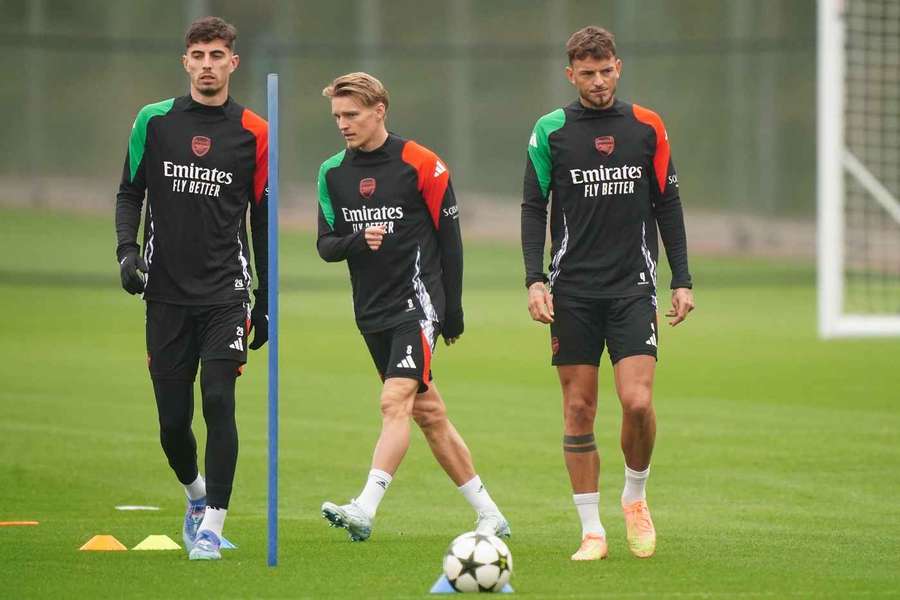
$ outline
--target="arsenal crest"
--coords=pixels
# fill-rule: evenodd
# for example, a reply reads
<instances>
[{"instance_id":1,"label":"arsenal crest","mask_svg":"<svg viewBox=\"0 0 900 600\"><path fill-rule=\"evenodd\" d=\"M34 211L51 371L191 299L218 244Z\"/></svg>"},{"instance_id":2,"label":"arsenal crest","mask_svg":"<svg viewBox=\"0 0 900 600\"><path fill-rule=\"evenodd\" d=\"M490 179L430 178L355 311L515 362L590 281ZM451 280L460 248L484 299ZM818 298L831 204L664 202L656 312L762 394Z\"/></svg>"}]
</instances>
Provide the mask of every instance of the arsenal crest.
<instances>
[{"instance_id":1,"label":"arsenal crest","mask_svg":"<svg viewBox=\"0 0 900 600\"><path fill-rule=\"evenodd\" d=\"M610 156L614 150L615 144L615 140L613 136L603 136L595 138L594 142L596 150L603 156Z\"/></svg>"},{"instance_id":2,"label":"arsenal crest","mask_svg":"<svg viewBox=\"0 0 900 600\"><path fill-rule=\"evenodd\" d=\"M365 178L360 181L359 186L359 193L363 198L368 199L372 197L376 188L376 180L373 178Z\"/></svg>"},{"instance_id":3,"label":"arsenal crest","mask_svg":"<svg viewBox=\"0 0 900 600\"><path fill-rule=\"evenodd\" d=\"M191 143L191 147L193 152L197 157L201 157L207 154L211 146L211 138L204 136L193 136Z\"/></svg>"}]
</instances>

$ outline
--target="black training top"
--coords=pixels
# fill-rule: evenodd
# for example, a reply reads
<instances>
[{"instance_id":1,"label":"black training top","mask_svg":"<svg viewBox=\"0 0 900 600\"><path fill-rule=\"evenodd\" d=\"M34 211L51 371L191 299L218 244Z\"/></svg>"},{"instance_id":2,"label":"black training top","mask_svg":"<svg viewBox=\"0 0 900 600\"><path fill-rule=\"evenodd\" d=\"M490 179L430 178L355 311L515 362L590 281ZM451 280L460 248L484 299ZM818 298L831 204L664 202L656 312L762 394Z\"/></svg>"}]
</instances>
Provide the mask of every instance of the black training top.
<instances>
[{"instance_id":1,"label":"black training top","mask_svg":"<svg viewBox=\"0 0 900 600\"><path fill-rule=\"evenodd\" d=\"M131 134L116 205L117 256L120 262L126 255L140 250L136 241L141 209L146 191L147 205L144 227L143 255L149 266L144 299L176 304L193 305L223 304L248 301L252 280L247 241L246 213L248 204L258 279L257 296L264 299L267 288L267 122L229 98L222 106L210 107L196 102L188 95L144 106L138 113Z\"/></svg>"},{"instance_id":2,"label":"black training top","mask_svg":"<svg viewBox=\"0 0 900 600\"><path fill-rule=\"evenodd\" d=\"M391 133L382 146L370 152L348 149L335 154L321 165L318 178L319 214L317 249L326 262L347 260L352 283L355 314L358 327L363 332L381 331L411 320L441 322L444 334L449 337L462 332L462 249L457 206L446 164L433 151ZM382 244L377 251L370 250L364 238L365 228L380 225L387 229Z\"/></svg>"},{"instance_id":3,"label":"black training top","mask_svg":"<svg viewBox=\"0 0 900 600\"><path fill-rule=\"evenodd\" d=\"M668 138L661 117L648 109L616 100L609 109L595 110L584 107L578 100L538 119L528 145L522 209L522 240L527 286L538 281L548 281L553 293L582 298L612 298L645 295L656 296L657 222L673 274L672 287L691 287L682 209L678 192L678 179L670 154ZM552 191L551 220L552 257L549 278L544 274L543 261L547 205Z\"/></svg>"}]
</instances>

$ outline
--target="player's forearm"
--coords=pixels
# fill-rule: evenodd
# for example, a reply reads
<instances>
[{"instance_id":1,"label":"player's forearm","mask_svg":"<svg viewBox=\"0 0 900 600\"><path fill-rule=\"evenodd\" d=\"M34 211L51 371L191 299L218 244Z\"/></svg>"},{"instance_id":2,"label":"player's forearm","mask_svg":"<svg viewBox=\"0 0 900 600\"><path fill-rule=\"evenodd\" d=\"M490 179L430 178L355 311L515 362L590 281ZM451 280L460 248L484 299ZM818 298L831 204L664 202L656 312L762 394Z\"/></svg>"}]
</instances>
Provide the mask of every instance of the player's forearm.
<instances>
[{"instance_id":1,"label":"player's forearm","mask_svg":"<svg viewBox=\"0 0 900 600\"><path fill-rule=\"evenodd\" d=\"M364 231L360 231L346 236L340 236L333 232L326 233L319 236L317 240L317 249L321 258L327 262L337 262L342 261L356 254L366 251L367 247L364 236Z\"/></svg>"},{"instance_id":2,"label":"player's forearm","mask_svg":"<svg viewBox=\"0 0 900 600\"><path fill-rule=\"evenodd\" d=\"M118 262L122 260L126 255L139 252L140 247L137 242L137 236L141 218L141 210L143 202L143 195L138 195L132 191L120 188L117 198L115 216L117 240L117 246L116 253Z\"/></svg>"},{"instance_id":3,"label":"player's forearm","mask_svg":"<svg viewBox=\"0 0 900 600\"><path fill-rule=\"evenodd\" d=\"M461 237L457 229L455 234L448 232L448 235L441 236L441 252L442 282L444 287L447 315L454 315L462 311L463 265L463 255Z\"/></svg>"},{"instance_id":4,"label":"player's forearm","mask_svg":"<svg viewBox=\"0 0 900 600\"><path fill-rule=\"evenodd\" d=\"M526 288L537 281L547 281L543 268L543 256L546 237L546 202L538 197L530 196L526 193L521 209L521 239L526 275Z\"/></svg>"},{"instance_id":5,"label":"player's forearm","mask_svg":"<svg viewBox=\"0 0 900 600\"><path fill-rule=\"evenodd\" d=\"M251 204L250 218L251 232L255 265L257 277L257 288L258 294L265 293L268 289L268 216L267 201L264 195L264 201L258 204Z\"/></svg>"},{"instance_id":6,"label":"player's forearm","mask_svg":"<svg viewBox=\"0 0 900 600\"><path fill-rule=\"evenodd\" d=\"M688 266L688 259L686 235L682 205L679 196L656 205L654 210L658 226L672 273L671 288L692 288L692 281Z\"/></svg>"}]
</instances>

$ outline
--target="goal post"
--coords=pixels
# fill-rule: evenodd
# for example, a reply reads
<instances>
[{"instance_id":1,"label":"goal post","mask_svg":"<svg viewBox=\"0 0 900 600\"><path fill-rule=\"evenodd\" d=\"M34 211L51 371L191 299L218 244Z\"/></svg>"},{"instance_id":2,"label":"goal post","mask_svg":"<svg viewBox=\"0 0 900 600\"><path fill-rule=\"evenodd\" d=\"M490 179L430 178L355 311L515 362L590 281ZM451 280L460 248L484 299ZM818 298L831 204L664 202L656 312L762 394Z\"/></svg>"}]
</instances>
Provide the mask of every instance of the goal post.
<instances>
[{"instance_id":1,"label":"goal post","mask_svg":"<svg viewBox=\"0 0 900 600\"><path fill-rule=\"evenodd\" d=\"M818 0L817 89L818 327L821 338L861 336L900 336L900 157L900 0Z\"/></svg>"}]
</instances>

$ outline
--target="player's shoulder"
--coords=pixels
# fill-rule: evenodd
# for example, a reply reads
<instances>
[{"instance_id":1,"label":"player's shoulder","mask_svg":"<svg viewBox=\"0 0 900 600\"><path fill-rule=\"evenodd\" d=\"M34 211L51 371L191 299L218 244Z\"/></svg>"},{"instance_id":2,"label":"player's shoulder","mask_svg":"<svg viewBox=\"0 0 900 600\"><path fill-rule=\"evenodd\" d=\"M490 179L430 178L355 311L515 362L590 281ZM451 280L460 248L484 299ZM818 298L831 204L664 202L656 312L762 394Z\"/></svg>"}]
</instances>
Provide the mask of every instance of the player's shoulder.
<instances>
[{"instance_id":1,"label":"player's shoulder","mask_svg":"<svg viewBox=\"0 0 900 600\"><path fill-rule=\"evenodd\" d=\"M402 143L401 157L402 161L417 171L420 175L427 174L431 174L434 178L438 178L449 171L445 161L440 158L437 153L424 145L416 141L398 138L398 141Z\"/></svg>"},{"instance_id":2,"label":"player's shoulder","mask_svg":"<svg viewBox=\"0 0 900 600\"><path fill-rule=\"evenodd\" d=\"M243 128L252 132L258 137L268 135L268 124L266 120L248 108L236 104L235 109L240 114L241 124Z\"/></svg>"},{"instance_id":3,"label":"player's shoulder","mask_svg":"<svg viewBox=\"0 0 900 600\"><path fill-rule=\"evenodd\" d=\"M529 147L533 148L537 148L546 143L550 135L563 128L566 122L566 108L560 107L543 115L537 119L533 131L529 140Z\"/></svg>"},{"instance_id":4,"label":"player's shoulder","mask_svg":"<svg viewBox=\"0 0 900 600\"><path fill-rule=\"evenodd\" d=\"M172 109L175 103L178 98L170 98L147 104L140 108L135 119L135 123L145 123L155 116L162 116L168 114Z\"/></svg>"},{"instance_id":5,"label":"player's shoulder","mask_svg":"<svg viewBox=\"0 0 900 600\"><path fill-rule=\"evenodd\" d=\"M320 164L319 172L319 176L322 177L330 170L341 165L346 155L346 149L343 149L329 157Z\"/></svg>"},{"instance_id":6,"label":"player's shoulder","mask_svg":"<svg viewBox=\"0 0 900 600\"><path fill-rule=\"evenodd\" d=\"M566 111L564 107L559 107L539 117L535 124L535 131L551 132L562 127L566 121Z\"/></svg>"},{"instance_id":7,"label":"player's shoulder","mask_svg":"<svg viewBox=\"0 0 900 600\"><path fill-rule=\"evenodd\" d=\"M647 107L635 103L629 104L623 102L623 109L626 114L630 114L635 120L650 126L655 129L660 128L665 128L662 118L657 112Z\"/></svg>"}]
</instances>

